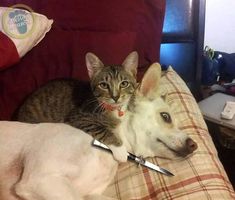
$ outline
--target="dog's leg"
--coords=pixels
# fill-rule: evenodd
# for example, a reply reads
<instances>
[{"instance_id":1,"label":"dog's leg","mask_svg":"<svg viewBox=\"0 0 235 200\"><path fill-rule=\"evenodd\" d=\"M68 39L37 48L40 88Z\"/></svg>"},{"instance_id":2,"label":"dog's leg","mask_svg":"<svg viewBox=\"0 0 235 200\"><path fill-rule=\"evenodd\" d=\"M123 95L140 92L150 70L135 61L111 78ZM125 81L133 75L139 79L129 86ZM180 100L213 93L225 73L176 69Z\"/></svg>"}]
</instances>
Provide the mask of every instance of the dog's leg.
<instances>
[{"instance_id":1,"label":"dog's leg","mask_svg":"<svg viewBox=\"0 0 235 200\"><path fill-rule=\"evenodd\" d=\"M35 180L30 180L30 182L26 182L22 181L18 183L15 187L15 191L18 196L26 200L78 200L83 200L76 191L73 187L70 181L64 177L56 176L48 176L46 177L39 177Z\"/></svg>"},{"instance_id":2,"label":"dog's leg","mask_svg":"<svg viewBox=\"0 0 235 200\"><path fill-rule=\"evenodd\" d=\"M0 175L0 200L16 200L18 199L15 194L14 191L11 190L12 186L17 182L18 179L19 178L13 175L11 176L7 174L6 176L2 175Z\"/></svg>"},{"instance_id":3,"label":"dog's leg","mask_svg":"<svg viewBox=\"0 0 235 200\"><path fill-rule=\"evenodd\" d=\"M105 196L101 195L89 195L85 197L85 200L117 200L117 199Z\"/></svg>"}]
</instances>

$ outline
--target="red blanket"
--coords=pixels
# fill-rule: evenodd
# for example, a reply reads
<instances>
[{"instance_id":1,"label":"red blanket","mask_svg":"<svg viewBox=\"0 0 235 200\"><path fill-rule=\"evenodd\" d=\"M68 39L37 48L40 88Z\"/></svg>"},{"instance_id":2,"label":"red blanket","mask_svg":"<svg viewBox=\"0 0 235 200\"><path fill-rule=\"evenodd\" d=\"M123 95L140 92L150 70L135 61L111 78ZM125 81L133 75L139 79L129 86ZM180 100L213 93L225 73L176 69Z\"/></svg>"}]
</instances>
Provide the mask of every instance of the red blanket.
<instances>
[{"instance_id":1,"label":"red blanket","mask_svg":"<svg viewBox=\"0 0 235 200\"><path fill-rule=\"evenodd\" d=\"M0 70L2 70L9 66L14 64L19 61L19 56L16 47L11 39L5 35L5 34L0 31Z\"/></svg>"},{"instance_id":2,"label":"red blanket","mask_svg":"<svg viewBox=\"0 0 235 200\"><path fill-rule=\"evenodd\" d=\"M67 2L63 0L42 0L38 1L30 0L22 0L21 3L31 7L34 11L45 15L50 19L54 20L52 28L41 42L22 58L19 64L0 72L0 119L10 119L12 114L26 96L42 84L51 79L62 77L74 77L85 80L88 80L87 71L85 65L85 54L89 51L93 52L98 55L105 64L121 64L126 56L133 50L137 50L140 56L140 64L138 77L141 77L143 73L151 63L159 60L159 52L165 7L165 0L143 0L139 1L133 0L128 0L122 3L117 0L101 0L97 1L85 0L71 0ZM2 0L0 6L10 6L17 3L17 1L12 1Z\"/></svg>"}]
</instances>

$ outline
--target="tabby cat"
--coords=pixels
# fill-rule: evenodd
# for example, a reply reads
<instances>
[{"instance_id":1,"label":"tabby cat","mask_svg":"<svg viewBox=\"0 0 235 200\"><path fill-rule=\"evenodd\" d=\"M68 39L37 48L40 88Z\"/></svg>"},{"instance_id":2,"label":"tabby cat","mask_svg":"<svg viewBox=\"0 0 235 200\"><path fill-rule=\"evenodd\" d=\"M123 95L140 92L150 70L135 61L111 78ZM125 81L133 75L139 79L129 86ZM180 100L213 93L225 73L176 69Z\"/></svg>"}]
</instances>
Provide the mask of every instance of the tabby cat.
<instances>
[{"instance_id":1,"label":"tabby cat","mask_svg":"<svg viewBox=\"0 0 235 200\"><path fill-rule=\"evenodd\" d=\"M31 94L25 101L19 109L17 116L17 120L23 122L35 123L44 122L64 122L80 129L90 134L95 138L106 144L112 144L119 147L122 143L119 138L112 133L112 131L120 121L121 116L124 114L128 103L137 86L136 77L138 62L138 56L137 52L132 52L127 56L122 65L104 65L98 57L92 53L86 53L86 64L91 82L84 82L74 79L59 79L50 81Z\"/></svg>"}]
</instances>

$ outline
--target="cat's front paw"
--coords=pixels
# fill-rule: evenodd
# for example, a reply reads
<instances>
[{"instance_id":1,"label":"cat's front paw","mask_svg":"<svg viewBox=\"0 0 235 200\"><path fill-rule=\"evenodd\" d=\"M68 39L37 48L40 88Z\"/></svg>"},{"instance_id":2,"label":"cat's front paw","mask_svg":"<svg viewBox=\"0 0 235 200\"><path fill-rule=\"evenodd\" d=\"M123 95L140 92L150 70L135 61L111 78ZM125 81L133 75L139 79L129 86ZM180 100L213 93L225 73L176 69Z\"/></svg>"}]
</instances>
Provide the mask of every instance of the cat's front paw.
<instances>
[{"instance_id":1,"label":"cat's front paw","mask_svg":"<svg viewBox=\"0 0 235 200\"><path fill-rule=\"evenodd\" d=\"M109 147L113 154L114 159L119 162L126 162L128 158L128 153L126 147L123 145L119 146L109 145Z\"/></svg>"}]
</instances>

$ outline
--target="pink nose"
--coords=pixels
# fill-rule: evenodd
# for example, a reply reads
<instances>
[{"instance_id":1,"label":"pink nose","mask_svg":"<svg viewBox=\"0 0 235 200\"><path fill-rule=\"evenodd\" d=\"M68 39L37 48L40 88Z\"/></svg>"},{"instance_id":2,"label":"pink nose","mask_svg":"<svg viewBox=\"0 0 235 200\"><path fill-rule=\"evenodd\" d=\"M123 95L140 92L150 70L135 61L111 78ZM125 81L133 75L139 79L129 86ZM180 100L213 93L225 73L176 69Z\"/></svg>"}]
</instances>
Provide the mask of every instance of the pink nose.
<instances>
[{"instance_id":1,"label":"pink nose","mask_svg":"<svg viewBox=\"0 0 235 200\"><path fill-rule=\"evenodd\" d=\"M186 147L189 153L191 153L196 150L198 146L197 147L197 143L196 143L190 138L189 137L186 141Z\"/></svg>"}]
</instances>

